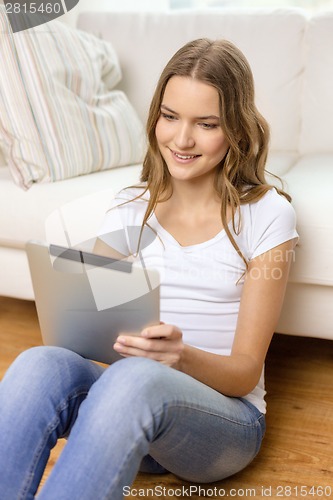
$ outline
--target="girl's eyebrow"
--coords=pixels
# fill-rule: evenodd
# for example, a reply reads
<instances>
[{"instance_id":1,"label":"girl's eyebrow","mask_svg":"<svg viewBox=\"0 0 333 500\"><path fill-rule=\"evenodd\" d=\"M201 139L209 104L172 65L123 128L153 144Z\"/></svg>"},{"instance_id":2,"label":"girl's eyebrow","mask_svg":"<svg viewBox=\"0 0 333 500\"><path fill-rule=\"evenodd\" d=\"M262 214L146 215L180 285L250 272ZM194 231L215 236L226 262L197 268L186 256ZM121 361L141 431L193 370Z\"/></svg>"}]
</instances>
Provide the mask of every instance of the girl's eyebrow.
<instances>
[{"instance_id":1,"label":"girl's eyebrow","mask_svg":"<svg viewBox=\"0 0 333 500\"><path fill-rule=\"evenodd\" d=\"M170 108L163 104L161 104L161 108L165 109L165 110L174 114L178 114Z\"/></svg>"},{"instance_id":2,"label":"girl's eyebrow","mask_svg":"<svg viewBox=\"0 0 333 500\"><path fill-rule=\"evenodd\" d=\"M207 116L197 117L195 118L199 120L203 120L214 119L220 121L220 119L218 116L214 115L209 115ZM173 114L177 115L178 113L167 106L163 104L162 103L161 108L162 108L167 111Z\"/></svg>"}]
</instances>

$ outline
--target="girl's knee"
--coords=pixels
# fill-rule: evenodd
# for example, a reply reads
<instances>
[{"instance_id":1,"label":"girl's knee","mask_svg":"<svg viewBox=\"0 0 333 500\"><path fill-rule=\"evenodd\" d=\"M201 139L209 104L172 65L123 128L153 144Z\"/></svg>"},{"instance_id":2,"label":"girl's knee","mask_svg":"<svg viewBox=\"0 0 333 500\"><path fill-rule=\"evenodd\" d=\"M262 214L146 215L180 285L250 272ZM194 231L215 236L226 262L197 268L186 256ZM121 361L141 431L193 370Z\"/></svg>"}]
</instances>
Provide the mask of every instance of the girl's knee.
<instances>
[{"instance_id":1,"label":"girl's knee","mask_svg":"<svg viewBox=\"0 0 333 500\"><path fill-rule=\"evenodd\" d=\"M37 372L54 370L56 366L64 363L75 354L65 349L51 346L36 346L38 347L33 347L21 353L14 361L8 371L18 370L22 373L28 371L30 375Z\"/></svg>"},{"instance_id":2,"label":"girl's knee","mask_svg":"<svg viewBox=\"0 0 333 500\"><path fill-rule=\"evenodd\" d=\"M89 378L98 378L98 371L101 367L91 367L89 362L77 354L69 350L51 346L37 346L29 349L20 354L9 368L3 380L9 383L19 382L23 385L27 384L30 388L42 386L45 387L48 383L53 386L56 382L60 385L63 382L72 380L75 378L86 377L86 373Z\"/></svg>"},{"instance_id":3,"label":"girl's knee","mask_svg":"<svg viewBox=\"0 0 333 500\"><path fill-rule=\"evenodd\" d=\"M91 387L103 371L101 367L66 349L44 346L29 349L20 354L7 371L1 385L1 397L11 400L13 405L18 401L24 404L29 394L28 400L31 407L41 406L46 407L49 403L53 407L57 407L65 402L72 396L76 398L78 394L82 395L81 399L85 397Z\"/></svg>"},{"instance_id":4,"label":"girl's knee","mask_svg":"<svg viewBox=\"0 0 333 500\"><path fill-rule=\"evenodd\" d=\"M110 366L108 373L113 384L116 380L118 386L121 386L130 390L135 394L142 393L142 391L147 390L149 394L152 388L155 390L159 388L165 381L167 376L167 372L172 369L156 361L141 357L133 357L131 358L125 358Z\"/></svg>"},{"instance_id":5,"label":"girl's knee","mask_svg":"<svg viewBox=\"0 0 333 500\"><path fill-rule=\"evenodd\" d=\"M139 428L151 428L150 423L154 421L155 415L161 415L164 404L164 395L160 383L163 372L171 369L155 361L137 357L125 358L110 365L97 382L92 386L80 411L81 420L92 435L98 440L97 436L106 436L116 426L125 426L127 430L133 426Z\"/></svg>"},{"instance_id":6,"label":"girl's knee","mask_svg":"<svg viewBox=\"0 0 333 500\"><path fill-rule=\"evenodd\" d=\"M162 386L165 380L165 371L172 370L158 362L144 358L134 357L132 358L125 358L111 365L104 373L92 389L89 395L88 399L94 398L94 403L96 407L103 405L104 411L113 411L114 408L121 407L125 412L127 407L131 413L138 406L154 403L156 399L160 399L163 392ZM105 394L109 394L109 398L105 398Z\"/></svg>"},{"instance_id":7,"label":"girl's knee","mask_svg":"<svg viewBox=\"0 0 333 500\"><path fill-rule=\"evenodd\" d=\"M26 350L21 353L17 357L13 362L7 371L5 378L14 374L19 373L23 374L26 372L30 374L30 375L36 371L41 369L44 365L48 365L48 360L50 356L50 352L53 348L46 347L42 346L38 346Z\"/></svg>"}]
</instances>

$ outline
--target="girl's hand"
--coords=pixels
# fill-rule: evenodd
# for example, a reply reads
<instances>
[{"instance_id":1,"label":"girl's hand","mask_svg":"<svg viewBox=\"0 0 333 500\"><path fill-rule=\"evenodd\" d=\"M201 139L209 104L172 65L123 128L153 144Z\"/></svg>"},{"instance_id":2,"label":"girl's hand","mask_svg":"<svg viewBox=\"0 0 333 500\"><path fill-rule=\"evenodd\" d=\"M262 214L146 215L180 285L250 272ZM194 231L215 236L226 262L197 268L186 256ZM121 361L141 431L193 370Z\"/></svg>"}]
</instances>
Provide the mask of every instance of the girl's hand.
<instances>
[{"instance_id":1,"label":"girl's hand","mask_svg":"<svg viewBox=\"0 0 333 500\"><path fill-rule=\"evenodd\" d=\"M179 366L184 348L181 330L175 326L162 323L161 324L145 328L139 336L123 334L119 335L113 348L120 354L125 357L136 356L144 357L158 361L168 366L176 368Z\"/></svg>"}]
</instances>

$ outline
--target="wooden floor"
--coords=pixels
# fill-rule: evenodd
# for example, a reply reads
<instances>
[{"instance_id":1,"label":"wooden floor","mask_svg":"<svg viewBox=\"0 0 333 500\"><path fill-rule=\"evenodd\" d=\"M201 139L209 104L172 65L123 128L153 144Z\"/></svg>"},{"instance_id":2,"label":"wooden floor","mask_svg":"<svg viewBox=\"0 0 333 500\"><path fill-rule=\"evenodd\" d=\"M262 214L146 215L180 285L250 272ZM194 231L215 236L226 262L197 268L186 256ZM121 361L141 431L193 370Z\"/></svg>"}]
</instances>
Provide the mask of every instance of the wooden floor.
<instances>
[{"instance_id":1,"label":"wooden floor","mask_svg":"<svg viewBox=\"0 0 333 500\"><path fill-rule=\"evenodd\" d=\"M224 481L208 485L191 485L170 474L153 476L140 473L132 487L132 494L126 498L200 498L204 497L215 498L229 497L238 498L305 498L310 499L333 498L333 341L328 341L275 335L269 351L266 367L266 383L268 394L267 430L262 450L253 463L244 471ZM34 303L4 298L0 298L0 380L9 365L20 352L32 346L39 345L41 341ZM44 481L65 443L61 441L53 451L45 474Z\"/></svg>"}]
</instances>

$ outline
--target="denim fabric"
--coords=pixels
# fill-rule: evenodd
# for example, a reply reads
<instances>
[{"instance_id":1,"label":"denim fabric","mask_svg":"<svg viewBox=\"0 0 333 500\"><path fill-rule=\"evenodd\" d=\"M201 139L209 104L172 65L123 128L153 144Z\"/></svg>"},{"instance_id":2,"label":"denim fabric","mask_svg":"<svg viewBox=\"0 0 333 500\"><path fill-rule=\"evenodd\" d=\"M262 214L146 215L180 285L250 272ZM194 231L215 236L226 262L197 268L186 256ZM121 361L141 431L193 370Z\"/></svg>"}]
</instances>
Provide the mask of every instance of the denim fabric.
<instances>
[{"instance_id":1,"label":"denim fabric","mask_svg":"<svg viewBox=\"0 0 333 500\"><path fill-rule=\"evenodd\" d=\"M117 362L106 369L67 350L54 347L36 347L21 354L9 369L0 385L0 500L18 500L34 498L50 452L59 437L69 437L60 457L38 498L42 500L86 500L123 499L123 486L130 486L140 468L147 472L158 473L169 471L191 482L210 482L220 480L244 468L258 453L265 430L265 418L253 405L241 399L226 397L185 374L154 361L143 358L127 358Z\"/></svg>"}]
</instances>

